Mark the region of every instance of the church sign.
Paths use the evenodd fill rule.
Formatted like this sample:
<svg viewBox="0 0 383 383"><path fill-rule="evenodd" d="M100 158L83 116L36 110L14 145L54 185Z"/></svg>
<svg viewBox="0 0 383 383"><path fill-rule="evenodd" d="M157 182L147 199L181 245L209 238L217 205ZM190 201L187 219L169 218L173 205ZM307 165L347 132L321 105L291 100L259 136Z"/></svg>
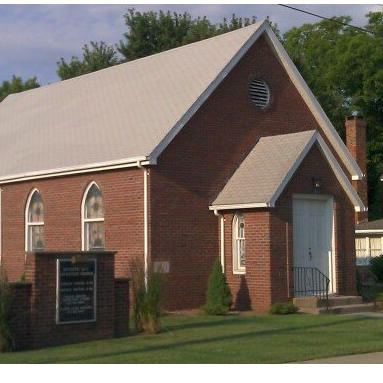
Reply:
<svg viewBox="0 0 383 383"><path fill-rule="evenodd" d="M91 322L96 320L96 259L90 259L78 260L70 259L57 259L57 283L56 306L56 323L61 324L70 323Z"/></svg>

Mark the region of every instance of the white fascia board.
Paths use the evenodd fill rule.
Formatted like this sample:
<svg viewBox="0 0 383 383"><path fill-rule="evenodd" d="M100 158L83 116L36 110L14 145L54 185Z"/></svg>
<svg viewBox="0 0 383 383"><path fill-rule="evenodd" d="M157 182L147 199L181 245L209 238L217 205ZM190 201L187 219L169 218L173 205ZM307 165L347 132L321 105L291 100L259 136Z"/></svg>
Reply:
<svg viewBox="0 0 383 383"><path fill-rule="evenodd" d="M350 182L332 153L321 136L317 132L317 141L321 150L339 182L350 199L354 206L355 212L363 212L368 210L366 208Z"/></svg>
<svg viewBox="0 0 383 383"><path fill-rule="evenodd" d="M84 165L46 170L42 171L19 174L0 178L0 184L7 184L17 182L39 179L63 176L102 171L125 168L152 165L156 164L156 161L151 161L146 157L134 157L136 158L125 159Z"/></svg>
<svg viewBox="0 0 383 383"><path fill-rule="evenodd" d="M383 229L377 229L369 230L365 229L367 230L355 230L355 233L358 234L383 234Z"/></svg>
<svg viewBox="0 0 383 383"><path fill-rule="evenodd" d="M338 134L330 121L315 97L301 75L277 38L270 28L267 28L266 33L276 53L290 78L315 118L325 133L330 142L339 155L349 171L353 180L360 180L364 178L364 175L354 159L351 155L343 141Z"/></svg>
<svg viewBox="0 0 383 383"><path fill-rule="evenodd" d="M311 138L299 156L296 161L280 184L270 200L270 202L274 205L279 197L298 168L306 156L313 145L316 141L318 136L318 132L313 132L313 134Z"/></svg>
<svg viewBox="0 0 383 383"><path fill-rule="evenodd" d="M198 98L182 117L167 134L151 153L148 159L156 161L159 156L190 119L194 115L220 84L232 70L235 66L262 34L269 27L267 21L264 21L254 33L232 58L228 63L213 81Z"/></svg>
<svg viewBox="0 0 383 383"><path fill-rule="evenodd" d="M261 208L267 208L274 207L274 205L266 202L267 203L254 203L242 204L222 205L213 205L209 206L209 210L227 210L242 209Z"/></svg>

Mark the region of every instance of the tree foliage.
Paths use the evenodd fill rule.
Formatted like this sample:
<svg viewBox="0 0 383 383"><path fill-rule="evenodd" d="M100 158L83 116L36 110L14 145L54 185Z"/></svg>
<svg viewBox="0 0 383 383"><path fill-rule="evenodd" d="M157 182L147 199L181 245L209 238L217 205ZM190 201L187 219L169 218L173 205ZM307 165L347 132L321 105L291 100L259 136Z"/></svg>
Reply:
<svg viewBox="0 0 383 383"><path fill-rule="evenodd" d="M100 43L91 41L90 43L90 47L86 44L82 47L83 52L83 56L81 60L75 56L72 57L70 62L66 62L64 58L61 58L57 64L58 66L57 73L61 80L64 80L106 68L118 64L117 51L113 46L109 46L102 41Z"/></svg>
<svg viewBox="0 0 383 383"><path fill-rule="evenodd" d="M13 76L11 81L3 81L2 85L0 87L0 102L4 100L9 94L18 93L27 90L39 87L40 86L37 82L37 81L36 77L23 81L21 77L15 76Z"/></svg>
<svg viewBox="0 0 383 383"><path fill-rule="evenodd" d="M229 21L225 19L220 24L213 24L205 17L200 17L193 19L190 14L186 12L182 14L161 11L159 12L145 12L141 13L136 11L132 8L124 16L126 26L130 29L125 34L119 44L118 50L123 57L123 60L128 61L140 58L208 38L246 26L256 21L256 17L242 19L234 15Z"/></svg>
<svg viewBox="0 0 383 383"><path fill-rule="evenodd" d="M383 170L383 15L381 11L367 14L368 20L366 28L378 34L376 35L357 30L349 26L345 26L330 20L325 20L312 24L305 24L298 28L293 28L284 34L284 46L340 135L344 138L344 125L345 117L355 110L364 117L367 123L368 149L368 171L370 220L379 217L383 214L383 205L381 195L381 185L379 177ZM342 16L333 19L348 24L352 21L350 17Z"/></svg>

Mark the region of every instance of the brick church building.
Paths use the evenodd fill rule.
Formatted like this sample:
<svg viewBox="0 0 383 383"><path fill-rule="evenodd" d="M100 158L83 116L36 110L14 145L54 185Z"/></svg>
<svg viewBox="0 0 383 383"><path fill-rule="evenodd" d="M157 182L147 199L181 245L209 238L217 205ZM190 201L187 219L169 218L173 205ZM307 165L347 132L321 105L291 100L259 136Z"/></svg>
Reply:
<svg viewBox="0 0 383 383"><path fill-rule="evenodd" d="M28 253L38 251L72 251L105 250L116 251L115 277L130 276L129 263L135 256L166 274L164 305L170 309L196 308L204 302L207 280L215 258L219 257L231 289L235 307L263 312L274 302L291 300L298 289L297 269L310 268L329 278L330 293L356 294L355 269L354 213L364 214L366 202L355 190L365 187L364 175L267 23L262 22L212 38L68 80L9 96L0 104L0 201L1 265L11 280L19 280L23 274Z"/></svg>

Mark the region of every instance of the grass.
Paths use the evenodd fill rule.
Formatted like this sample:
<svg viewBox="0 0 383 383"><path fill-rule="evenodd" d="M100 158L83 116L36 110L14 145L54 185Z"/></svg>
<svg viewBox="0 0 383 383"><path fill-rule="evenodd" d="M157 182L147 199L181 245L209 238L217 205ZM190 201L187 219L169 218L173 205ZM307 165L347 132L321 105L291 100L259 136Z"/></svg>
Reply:
<svg viewBox="0 0 383 383"><path fill-rule="evenodd" d="M379 351L383 351L383 320L358 316L313 316L300 314L287 316L227 316L219 317L205 316L197 317L169 316L162 318L163 332L155 335L133 335L123 338L77 344L23 352L0 354L0 363L281 363L341 355Z"/></svg>

